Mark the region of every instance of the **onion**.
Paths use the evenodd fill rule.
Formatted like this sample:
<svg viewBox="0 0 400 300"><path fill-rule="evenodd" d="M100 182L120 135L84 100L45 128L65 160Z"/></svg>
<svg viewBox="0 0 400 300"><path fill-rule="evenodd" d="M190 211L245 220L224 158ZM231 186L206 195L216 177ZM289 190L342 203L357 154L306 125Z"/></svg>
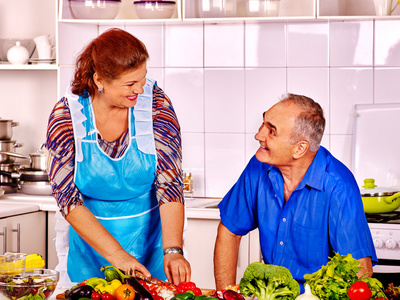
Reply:
<svg viewBox="0 0 400 300"><path fill-rule="evenodd" d="M310 286L307 283L305 286L305 293L296 297L296 300L318 300L320 299L316 296L312 294Z"/></svg>

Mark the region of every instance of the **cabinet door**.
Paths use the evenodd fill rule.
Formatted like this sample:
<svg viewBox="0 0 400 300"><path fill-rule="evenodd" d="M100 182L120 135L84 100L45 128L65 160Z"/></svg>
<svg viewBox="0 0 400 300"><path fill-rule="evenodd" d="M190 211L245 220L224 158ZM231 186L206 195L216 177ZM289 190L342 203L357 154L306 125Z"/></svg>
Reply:
<svg viewBox="0 0 400 300"><path fill-rule="evenodd" d="M196 283L196 285L202 288L215 288L213 260L215 242L217 234L217 230L220 219L188 219L185 234L184 245L187 252L187 258L191 265L192 275L192 281ZM236 281L238 284L248 264L249 252L249 236L244 236L241 241L239 252L237 274L237 279Z"/></svg>
<svg viewBox="0 0 400 300"><path fill-rule="evenodd" d="M6 219L0 219L0 255L5 253L6 252L7 252L6 248L7 242L6 243L7 233L7 224Z"/></svg>
<svg viewBox="0 0 400 300"><path fill-rule="evenodd" d="M36 253L42 255L43 258L46 258L46 213L43 211L14 216L3 219L6 223L7 231L7 252L18 252L18 242L20 245L20 252L29 254Z"/></svg>
<svg viewBox="0 0 400 300"><path fill-rule="evenodd" d="M48 211L47 216L47 267L51 269L54 269L58 263L58 261L55 244L56 233L55 228L55 212Z"/></svg>

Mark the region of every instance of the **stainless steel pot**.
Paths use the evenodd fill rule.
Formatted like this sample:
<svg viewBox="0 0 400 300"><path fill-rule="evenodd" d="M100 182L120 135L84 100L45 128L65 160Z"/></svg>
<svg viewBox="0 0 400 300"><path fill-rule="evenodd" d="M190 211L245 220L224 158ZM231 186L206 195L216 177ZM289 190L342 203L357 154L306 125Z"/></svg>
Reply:
<svg viewBox="0 0 400 300"><path fill-rule="evenodd" d="M17 153L10 152L0 151L0 155L10 156L11 157L16 158L29 159L30 161L30 168L34 170L38 170L45 171L46 169L46 158L44 153L39 152L30 154L29 156L24 155Z"/></svg>
<svg viewBox="0 0 400 300"><path fill-rule="evenodd" d="M15 148L21 147L24 145L22 144L17 144L16 141L10 140L0 140L0 164L10 164L14 163L15 159L15 157L9 155L3 154L3 152L14 153L15 153Z"/></svg>
<svg viewBox="0 0 400 300"><path fill-rule="evenodd" d="M12 127L18 126L19 124L18 122L14 122L11 120L6 120L0 119L0 140L10 140L12 137Z"/></svg>
<svg viewBox="0 0 400 300"><path fill-rule="evenodd" d="M36 195L52 195L52 191L51 186L49 182L44 182L40 181L36 182L25 181L21 181L20 184L20 188L21 192L25 194Z"/></svg>

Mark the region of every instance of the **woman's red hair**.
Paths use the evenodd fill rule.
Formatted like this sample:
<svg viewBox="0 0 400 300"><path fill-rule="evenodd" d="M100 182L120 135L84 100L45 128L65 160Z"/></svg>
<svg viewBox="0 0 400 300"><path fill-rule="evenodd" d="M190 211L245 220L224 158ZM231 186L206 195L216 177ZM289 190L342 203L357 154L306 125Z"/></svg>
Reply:
<svg viewBox="0 0 400 300"><path fill-rule="evenodd" d="M149 57L148 53L144 44L130 33L120 29L113 28L106 31L92 41L90 43L77 58L76 68L72 84L72 93L79 95L84 95L86 90L92 96L97 88L94 82L93 76L95 72L101 77L107 80L115 80L122 74L127 71L132 69L136 69L144 63Z"/></svg>

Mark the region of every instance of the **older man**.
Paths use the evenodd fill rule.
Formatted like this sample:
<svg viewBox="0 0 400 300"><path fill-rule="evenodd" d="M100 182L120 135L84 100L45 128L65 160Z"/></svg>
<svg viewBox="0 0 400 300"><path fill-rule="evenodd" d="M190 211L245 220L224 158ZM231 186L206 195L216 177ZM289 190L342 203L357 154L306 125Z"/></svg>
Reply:
<svg viewBox="0 0 400 300"><path fill-rule="evenodd" d="M238 252L241 237L255 228L259 229L261 249L264 263L286 266L298 282L304 282L303 275L315 272L327 263L333 251L343 255L350 253L360 261L361 268L359 275L368 272L368 276L372 276L372 261L377 262L375 250L365 216L359 189L352 173L339 161L320 145L325 126L323 111L319 104L307 97L293 94L289 94L263 114L263 121L255 137L260 142L260 147L243 172L239 179L224 198L219 205L221 220L215 245L214 268L216 287L219 290L236 283L236 271Z"/></svg>

